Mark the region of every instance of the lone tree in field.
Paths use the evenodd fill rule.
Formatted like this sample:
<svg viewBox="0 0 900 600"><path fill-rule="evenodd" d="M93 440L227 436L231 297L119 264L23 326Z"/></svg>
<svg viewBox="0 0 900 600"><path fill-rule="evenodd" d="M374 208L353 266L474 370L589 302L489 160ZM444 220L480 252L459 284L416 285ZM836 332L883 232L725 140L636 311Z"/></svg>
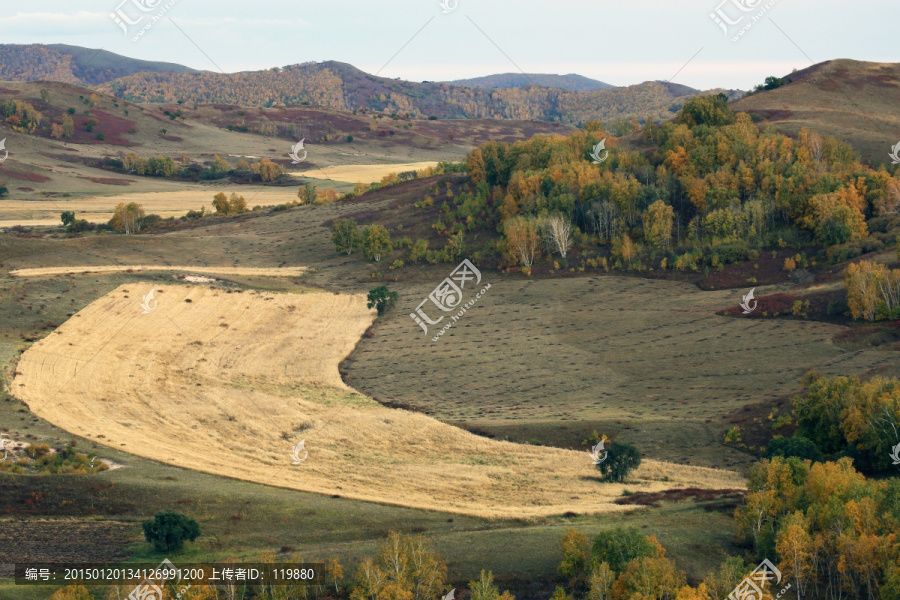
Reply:
<svg viewBox="0 0 900 600"><path fill-rule="evenodd" d="M394 307L399 293L390 291L386 286L380 286L370 291L368 295L368 301L367 306L369 309L376 308L379 316L383 315L388 309Z"/></svg>
<svg viewBox="0 0 900 600"><path fill-rule="evenodd" d="M393 246L388 231L379 224L364 227L362 235L362 240L363 252L366 258L380 263L381 258L393 251Z"/></svg>
<svg viewBox="0 0 900 600"><path fill-rule="evenodd" d="M143 521L142 526L146 540L154 545L155 551L162 552L179 551L183 546L185 540L194 541L200 534L199 525L195 520L174 511L165 511L156 514L152 520Z"/></svg>
<svg viewBox="0 0 900 600"><path fill-rule="evenodd" d="M336 250L349 256L357 249L360 243L361 237L357 222L352 219L338 219L333 222L331 229L332 231L332 240L335 245Z"/></svg>
<svg viewBox="0 0 900 600"><path fill-rule="evenodd" d="M76 216L74 211L63 211L61 214L61 220L64 226L68 227L75 222Z"/></svg>
<svg viewBox="0 0 900 600"><path fill-rule="evenodd" d="M598 465L605 481L610 482L624 482L628 475L634 470L640 466L642 458L639 450L632 444L625 442L614 442L609 446L607 459Z"/></svg>

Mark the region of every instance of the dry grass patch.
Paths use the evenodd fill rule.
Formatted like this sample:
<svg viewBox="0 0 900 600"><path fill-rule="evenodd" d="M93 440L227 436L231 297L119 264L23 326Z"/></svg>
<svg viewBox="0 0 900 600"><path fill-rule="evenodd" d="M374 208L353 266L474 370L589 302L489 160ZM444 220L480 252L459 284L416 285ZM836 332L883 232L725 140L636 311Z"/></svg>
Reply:
<svg viewBox="0 0 900 600"><path fill-rule="evenodd" d="M119 273L126 272L172 271L183 272L198 272L211 274L228 275L275 277L292 277L299 276L309 270L305 267L248 268L234 267L173 266L157 265L92 266L80 266L31 268L14 270L9 275L20 277L35 277L59 275Z"/></svg>
<svg viewBox="0 0 900 600"><path fill-rule="evenodd" d="M418 413L387 408L347 387L339 378L338 363L349 354L375 317L362 295L229 293L205 287L170 285L157 287L158 309L144 316L138 305L144 285L126 284L94 302L23 354L11 389L35 414L71 432L135 454L177 466L282 487L403 506L489 517L532 517L570 512L595 513L628 509L612 503L625 490L655 492L677 487L743 488L743 480L734 472L672 465L649 460L626 485L598 483L588 453L488 440ZM291 466L290 450L304 438L309 456L300 466ZM412 379L407 384L425 387L429 382Z"/></svg>
<svg viewBox="0 0 900 600"><path fill-rule="evenodd" d="M328 166L313 170L292 172L291 174L307 178L320 179L331 179L343 182L368 184L381 181L382 178L391 173L398 173L408 171L416 171L430 167L436 167L439 162L416 162L400 164L369 164Z"/></svg>

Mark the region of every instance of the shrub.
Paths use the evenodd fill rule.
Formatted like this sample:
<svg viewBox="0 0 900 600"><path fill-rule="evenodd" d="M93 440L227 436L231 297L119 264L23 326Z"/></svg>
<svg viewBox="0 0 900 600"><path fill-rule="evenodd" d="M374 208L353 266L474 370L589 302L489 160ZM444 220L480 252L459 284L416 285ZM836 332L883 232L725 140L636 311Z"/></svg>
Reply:
<svg viewBox="0 0 900 600"><path fill-rule="evenodd" d="M849 311L849 306L847 302L843 300L838 300L828 304L826 311L829 316L841 316Z"/></svg>
<svg viewBox="0 0 900 600"><path fill-rule="evenodd" d="M711 249L711 253L719 258L720 263L724 265L740 263L744 262L750 259L750 247L744 242L734 242L716 245Z"/></svg>
<svg viewBox="0 0 900 600"><path fill-rule="evenodd" d="M399 293L390 291L386 286L380 286L368 292L367 303L368 309L376 308L379 316L383 315L387 310L394 307Z"/></svg>
<svg viewBox="0 0 900 600"><path fill-rule="evenodd" d="M829 260L834 264L845 262L862 255L862 248L856 243L844 244L846 245L834 246L828 249L826 253Z"/></svg>
<svg viewBox="0 0 900 600"><path fill-rule="evenodd" d="M868 253L880 251L884 248L884 243L880 240L874 237L870 236L860 241L860 246L863 253Z"/></svg>
<svg viewBox="0 0 900 600"><path fill-rule="evenodd" d="M164 511L156 514L152 520L143 521L142 526L146 540L154 545L155 550L159 552L167 552L178 551L182 548L185 541L195 541L200 534L200 528L196 521L182 514L172 511Z"/></svg>
<svg viewBox="0 0 900 600"><path fill-rule="evenodd" d="M724 439L724 443L739 443L741 440L740 427L736 425L730 428L725 432Z"/></svg>
<svg viewBox="0 0 900 600"><path fill-rule="evenodd" d="M796 435L790 438L780 437L773 438L768 444L765 455L766 458L771 458L775 456L780 456L785 458L794 457L816 461L823 461L823 456L814 442L800 435Z"/></svg>
<svg viewBox="0 0 900 600"><path fill-rule="evenodd" d="M640 466L641 462L641 454L635 445L625 442L613 442L608 449L608 455L606 460L598 465L598 467L603 475L605 481L612 482L623 482L632 471Z"/></svg>
<svg viewBox="0 0 900 600"><path fill-rule="evenodd" d="M410 250L409 257L409 261L418 262L426 258L428 250L428 241L423 239L418 239L413 244Z"/></svg>

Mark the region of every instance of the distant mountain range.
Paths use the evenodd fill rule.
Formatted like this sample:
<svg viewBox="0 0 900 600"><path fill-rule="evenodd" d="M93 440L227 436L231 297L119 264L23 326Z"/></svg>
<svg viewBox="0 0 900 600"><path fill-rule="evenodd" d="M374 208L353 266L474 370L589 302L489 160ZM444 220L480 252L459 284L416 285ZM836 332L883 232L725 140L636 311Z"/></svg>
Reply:
<svg viewBox="0 0 900 600"><path fill-rule="evenodd" d="M211 104L256 107L311 105L334 109L404 115L416 118L497 118L554 121L572 125L593 119L608 122L633 118L660 120L671 118L689 97L704 93L724 92L734 99L744 94L736 90L713 90L705 92L667 82L647 82L626 87L618 87L577 75L505 74L452 82L413 82L374 76L342 62L307 63L257 71L228 74L199 71L175 64L132 59L108 52L58 44L54 45L0 45L0 80L24 81L49 80L86 86L134 103L170 103Z"/></svg>
<svg viewBox="0 0 900 600"><path fill-rule="evenodd" d="M549 74L538 74L506 73L468 79L454 80L446 84L482 88L522 88L534 85L545 87L564 89L577 92L586 91L597 91L611 88L615 86L576 74L561 75Z"/></svg>

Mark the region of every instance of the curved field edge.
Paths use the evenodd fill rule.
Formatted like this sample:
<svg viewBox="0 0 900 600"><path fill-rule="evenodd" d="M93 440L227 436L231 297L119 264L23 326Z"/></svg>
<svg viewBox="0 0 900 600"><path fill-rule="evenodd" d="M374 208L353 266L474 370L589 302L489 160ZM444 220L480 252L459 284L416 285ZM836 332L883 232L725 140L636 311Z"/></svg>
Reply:
<svg viewBox="0 0 900 600"><path fill-rule="evenodd" d="M262 268L236 267L173 266L161 265L136 265L94 266L82 265L84 266L30 268L13 270L8 273L13 277L36 277L60 275L122 273L126 272L193 272L223 275L285 277L300 276L309 270L305 267L284 267Z"/></svg>
<svg viewBox="0 0 900 600"><path fill-rule="evenodd" d="M679 466L648 460L627 484L600 484L587 453L485 439L423 415L385 407L344 385L337 369L375 318L362 295L233 293L201 286L167 285L157 287L158 308L147 315L140 311L138 286L127 283L94 302L23 354L11 390L37 415L70 432L134 454L176 466L274 486L400 506L487 517L535 517L572 512L591 514L628 509L612 503L624 490L653 491L679 487L744 488L743 479L731 471ZM301 440L305 443L296 466L290 452Z"/></svg>

